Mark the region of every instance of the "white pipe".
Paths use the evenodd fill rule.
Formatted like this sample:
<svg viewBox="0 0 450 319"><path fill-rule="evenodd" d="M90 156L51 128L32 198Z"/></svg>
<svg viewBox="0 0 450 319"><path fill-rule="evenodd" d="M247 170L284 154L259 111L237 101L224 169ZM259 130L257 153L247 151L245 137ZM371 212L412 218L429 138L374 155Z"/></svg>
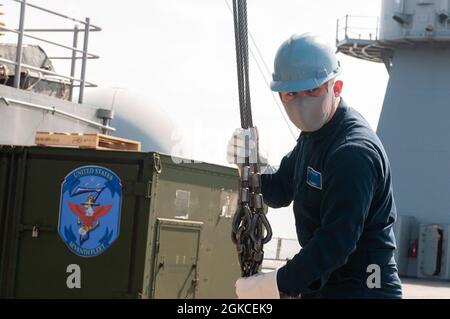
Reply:
<svg viewBox="0 0 450 319"><path fill-rule="evenodd" d="M49 107L36 104L8 98L4 96L0 96L0 99L4 101L6 105L10 105L11 103L15 103L21 105L33 108L47 111L52 112L53 116L55 114L59 114L67 117L72 118L91 125L105 130L112 131L116 131L116 129L112 127L95 122L78 116L61 110L59 110L55 107Z"/></svg>

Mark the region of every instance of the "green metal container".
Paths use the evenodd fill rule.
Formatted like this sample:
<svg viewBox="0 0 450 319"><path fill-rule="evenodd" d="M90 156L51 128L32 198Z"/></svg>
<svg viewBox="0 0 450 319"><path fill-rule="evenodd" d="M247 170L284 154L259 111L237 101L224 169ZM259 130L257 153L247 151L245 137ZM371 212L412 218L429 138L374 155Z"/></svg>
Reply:
<svg viewBox="0 0 450 319"><path fill-rule="evenodd" d="M81 149L36 147L0 147L0 166L0 268L0 297L7 298L235 298L234 283L241 274L235 249L230 239L231 218L235 211L237 202L238 175L236 169L203 163L180 163L181 159L155 153L102 151ZM82 257L72 252L64 238L57 230L61 229L60 210L67 204L61 195L64 191L68 174L81 167L94 166L113 172L121 180L121 193L120 227L117 239L98 256ZM78 205L87 211L92 208L97 212L93 199ZM80 243L82 236L83 220L78 222ZM92 238L97 230L93 227L90 234ZM83 185L79 185L76 190L82 192ZM103 217L98 217L101 226Z"/></svg>

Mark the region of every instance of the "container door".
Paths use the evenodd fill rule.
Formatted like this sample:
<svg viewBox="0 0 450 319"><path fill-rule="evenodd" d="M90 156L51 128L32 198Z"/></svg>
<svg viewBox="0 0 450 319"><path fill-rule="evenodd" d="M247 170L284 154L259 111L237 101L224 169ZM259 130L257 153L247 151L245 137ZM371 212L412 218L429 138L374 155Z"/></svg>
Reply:
<svg viewBox="0 0 450 319"><path fill-rule="evenodd" d="M201 228L202 222L184 221L158 218L157 221L158 226L154 272L154 284L153 288L154 294L153 298L177 298L186 299L195 298L197 279L198 252L199 248Z"/></svg>

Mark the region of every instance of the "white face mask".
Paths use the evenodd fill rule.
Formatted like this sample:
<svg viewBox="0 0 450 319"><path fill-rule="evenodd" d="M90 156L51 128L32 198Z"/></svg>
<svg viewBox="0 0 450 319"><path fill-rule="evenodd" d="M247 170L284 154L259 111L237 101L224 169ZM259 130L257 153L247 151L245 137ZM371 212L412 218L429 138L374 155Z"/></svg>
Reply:
<svg viewBox="0 0 450 319"><path fill-rule="evenodd" d="M298 127L301 131L308 132L313 132L318 130L324 126L335 104L334 94L332 94L332 89L333 83L328 84L327 93L319 97L303 96L298 97L289 102L283 102L285 110L293 124Z"/></svg>

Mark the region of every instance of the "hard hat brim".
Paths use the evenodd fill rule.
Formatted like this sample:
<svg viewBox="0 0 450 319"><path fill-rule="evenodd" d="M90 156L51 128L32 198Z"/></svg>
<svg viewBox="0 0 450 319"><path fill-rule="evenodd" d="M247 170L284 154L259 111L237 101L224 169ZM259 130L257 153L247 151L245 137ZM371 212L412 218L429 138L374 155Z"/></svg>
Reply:
<svg viewBox="0 0 450 319"><path fill-rule="evenodd" d="M270 86L272 91L279 92L298 92L302 91L309 90L319 87L328 81L332 79L340 74L340 69L337 69L326 77L322 78L315 78L306 80L292 81L272 81Z"/></svg>

